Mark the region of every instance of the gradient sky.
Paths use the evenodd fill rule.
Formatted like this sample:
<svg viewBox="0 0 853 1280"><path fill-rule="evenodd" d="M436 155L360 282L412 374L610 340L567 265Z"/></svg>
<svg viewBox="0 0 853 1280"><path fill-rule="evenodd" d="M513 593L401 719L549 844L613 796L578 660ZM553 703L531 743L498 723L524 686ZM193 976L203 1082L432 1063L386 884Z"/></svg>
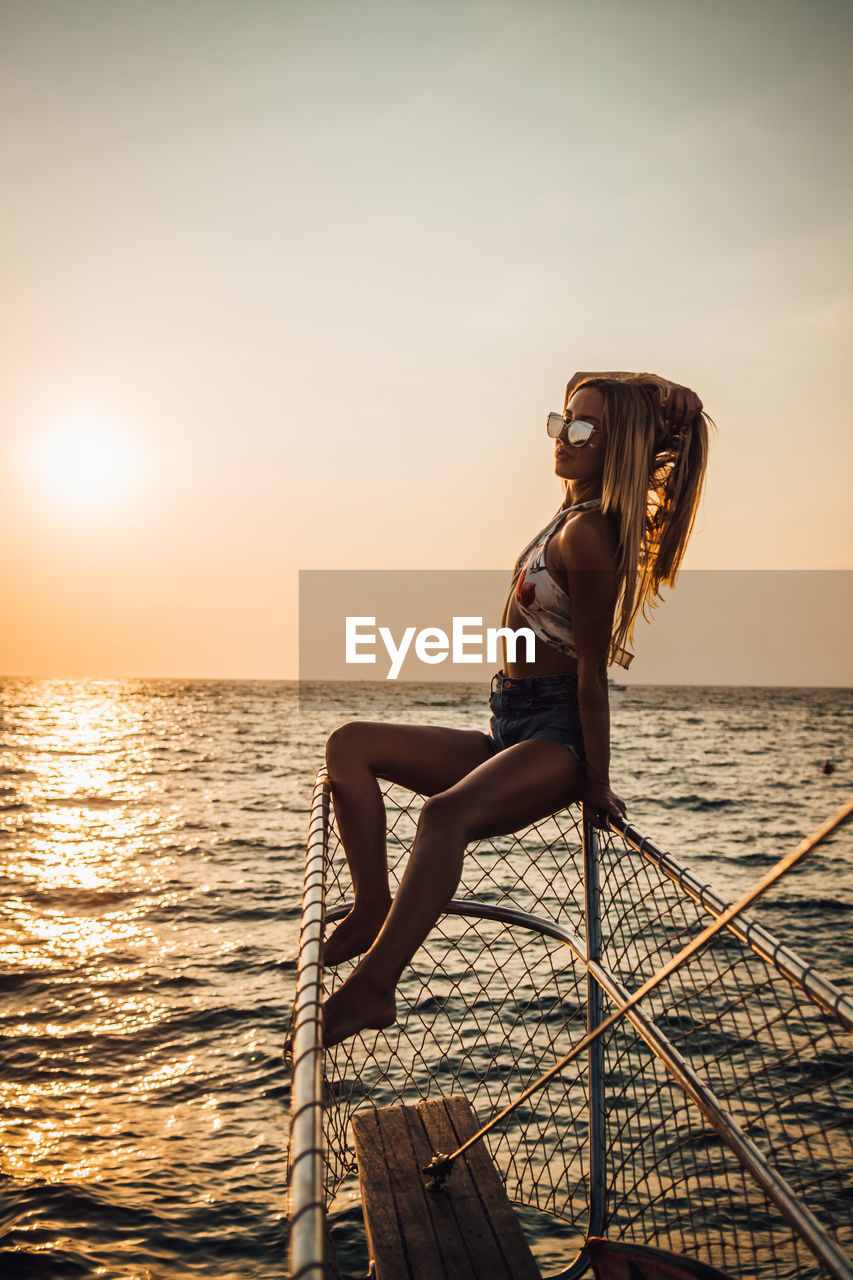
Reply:
<svg viewBox="0 0 853 1280"><path fill-rule="evenodd" d="M853 569L849 489L853 460L847 396L851 329L851 5L837 1L698 4L683 0L402 1L6 0L0 9L0 160L4 177L0 326L4 371L0 393L0 673L111 676L295 677L298 570L505 567L560 500L543 423L574 368L650 369L696 387L719 426L704 509L687 562L693 569Z"/></svg>

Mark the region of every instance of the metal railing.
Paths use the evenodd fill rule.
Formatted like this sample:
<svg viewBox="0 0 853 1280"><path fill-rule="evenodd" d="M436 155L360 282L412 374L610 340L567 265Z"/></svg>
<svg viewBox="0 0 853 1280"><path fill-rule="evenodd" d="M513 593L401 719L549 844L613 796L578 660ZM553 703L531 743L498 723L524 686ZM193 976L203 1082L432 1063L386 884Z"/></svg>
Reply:
<svg viewBox="0 0 853 1280"><path fill-rule="evenodd" d="M850 1099L848 1030L853 1024L853 1003L757 922L740 916L683 971L593 1043L572 1076L555 1082L488 1139L512 1200L540 1213L526 1226L562 1240L562 1262L546 1249L542 1268L555 1280L574 1280L586 1272L585 1236L610 1233L701 1258L741 1277L853 1277L849 1255L853 1229L845 1184L853 1171L853 1149L839 1122ZM323 924L347 913L346 878L323 771L317 777L310 825L293 1049L294 1063L289 1194L291 1273L295 1280L323 1276L322 1181L327 1209L356 1193L348 1119L357 1108L463 1090L485 1121L582 1036L624 1005L645 978L728 904L628 824L600 838L567 811L516 835L469 848L461 889L401 984L399 1024L330 1050L321 1083L319 1042L320 946ZM404 861L417 823L419 799L388 787L389 861L394 869ZM326 1157L318 1133L323 1088L325 1092Z"/></svg>
<svg viewBox="0 0 853 1280"><path fill-rule="evenodd" d="M323 1051L321 1043L322 945L325 916L325 889L330 788L322 771L315 782L307 844L299 947L297 989L289 1038L293 1063L288 1168L288 1205L290 1272L291 1280L324 1280L325 1182L323 1123Z"/></svg>

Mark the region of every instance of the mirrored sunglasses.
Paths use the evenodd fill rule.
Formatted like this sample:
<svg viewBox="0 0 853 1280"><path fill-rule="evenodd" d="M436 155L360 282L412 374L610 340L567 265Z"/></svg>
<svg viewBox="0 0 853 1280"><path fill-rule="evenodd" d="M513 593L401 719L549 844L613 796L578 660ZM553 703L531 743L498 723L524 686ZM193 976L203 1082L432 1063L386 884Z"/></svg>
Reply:
<svg viewBox="0 0 853 1280"><path fill-rule="evenodd" d="M587 444L593 435L599 428L587 421L580 419L576 419L567 424L561 413L551 412L548 416L546 426L548 435L553 438L559 438L567 427L566 438L568 443L576 447L581 447Z"/></svg>

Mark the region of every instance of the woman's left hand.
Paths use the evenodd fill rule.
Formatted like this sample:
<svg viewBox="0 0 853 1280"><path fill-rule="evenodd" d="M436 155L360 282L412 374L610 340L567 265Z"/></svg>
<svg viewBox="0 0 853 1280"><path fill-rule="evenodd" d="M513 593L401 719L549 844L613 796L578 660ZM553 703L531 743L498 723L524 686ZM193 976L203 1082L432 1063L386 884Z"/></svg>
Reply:
<svg viewBox="0 0 853 1280"><path fill-rule="evenodd" d="M583 797L583 811L584 819L599 829L607 829L611 817L626 817L626 809L624 803L616 796L608 785L601 783L593 783L586 786Z"/></svg>

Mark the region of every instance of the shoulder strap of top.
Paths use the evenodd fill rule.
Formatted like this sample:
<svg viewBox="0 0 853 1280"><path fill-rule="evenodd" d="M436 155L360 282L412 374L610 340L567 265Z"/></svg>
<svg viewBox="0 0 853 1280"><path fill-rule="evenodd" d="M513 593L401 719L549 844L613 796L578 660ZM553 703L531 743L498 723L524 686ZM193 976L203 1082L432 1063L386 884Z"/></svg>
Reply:
<svg viewBox="0 0 853 1280"><path fill-rule="evenodd" d="M595 498L560 509L558 514L565 515L573 512L596 508L601 506L601 498Z"/></svg>
<svg viewBox="0 0 853 1280"><path fill-rule="evenodd" d="M567 507L561 507L543 529L531 540L518 557L513 572L512 582L514 586L523 568L534 549L548 540L569 513L595 508L601 505L601 499L597 498Z"/></svg>

